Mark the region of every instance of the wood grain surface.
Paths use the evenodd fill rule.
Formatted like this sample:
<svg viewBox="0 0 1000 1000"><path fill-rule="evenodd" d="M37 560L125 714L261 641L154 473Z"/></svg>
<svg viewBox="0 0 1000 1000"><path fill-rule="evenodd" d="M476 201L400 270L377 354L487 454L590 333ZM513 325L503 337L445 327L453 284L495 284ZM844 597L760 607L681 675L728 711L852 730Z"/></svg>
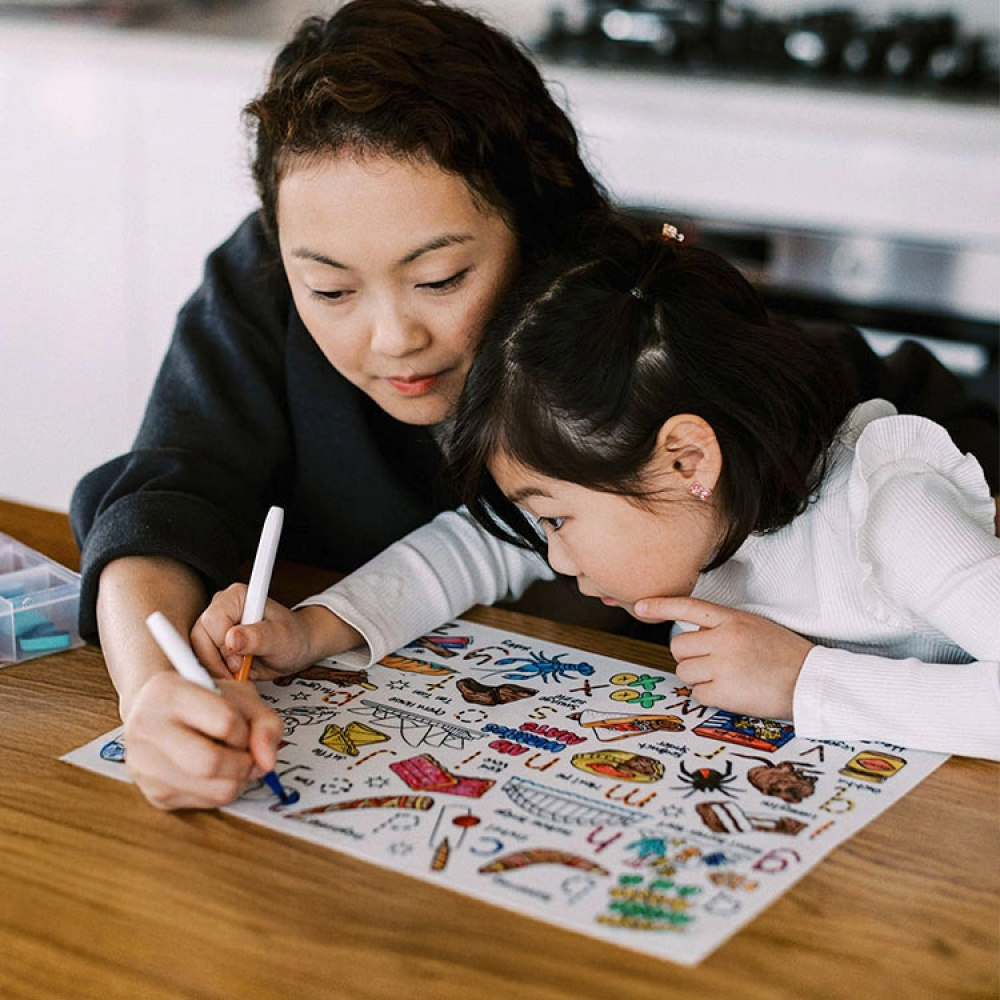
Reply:
<svg viewBox="0 0 1000 1000"><path fill-rule="evenodd" d="M637 1000L688 997L782 1000L786 998L997 998L1000 981L1000 811L997 764L955 758L815 868L784 896L695 969L637 955L216 812L163 813L148 806L136 788L62 763L58 757L118 724L116 700L97 648L87 647L0 669L0 996L5 1000L230 1000L338 998L354 1000L521 997L542 1000ZM668 653L645 643L495 609L475 609L472 619L655 667L669 667ZM73 567L79 559L64 515L0 501L0 529ZM324 584L332 575L282 563L275 585L289 599Z"/></svg>

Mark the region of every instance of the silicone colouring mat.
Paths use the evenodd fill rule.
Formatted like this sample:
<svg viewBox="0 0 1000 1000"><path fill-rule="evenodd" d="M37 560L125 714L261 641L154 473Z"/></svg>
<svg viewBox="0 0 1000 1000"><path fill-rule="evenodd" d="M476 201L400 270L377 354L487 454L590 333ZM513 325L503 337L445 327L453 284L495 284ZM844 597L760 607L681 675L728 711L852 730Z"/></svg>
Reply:
<svg viewBox="0 0 1000 1000"><path fill-rule="evenodd" d="M224 812L640 952L685 964L696 964L795 883L805 872L943 763L946 756L869 743L823 742L797 738L790 724L728 713L698 704L673 674L459 620L444 626L362 672L327 659L293 677L258 685L260 693L282 716L286 727L277 770L285 786L298 792L298 802L282 807L267 787L252 787ZM67 754L64 761L128 781L119 729Z"/></svg>

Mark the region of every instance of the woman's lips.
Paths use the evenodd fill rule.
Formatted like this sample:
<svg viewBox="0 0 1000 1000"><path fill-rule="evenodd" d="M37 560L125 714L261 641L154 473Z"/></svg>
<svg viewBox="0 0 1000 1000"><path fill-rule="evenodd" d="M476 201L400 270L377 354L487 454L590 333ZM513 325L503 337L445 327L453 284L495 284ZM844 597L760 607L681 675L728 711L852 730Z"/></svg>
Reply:
<svg viewBox="0 0 1000 1000"><path fill-rule="evenodd" d="M385 379L396 391L405 396L415 397L427 394L434 388L440 378L440 374L430 374L426 375L401 377L392 377Z"/></svg>

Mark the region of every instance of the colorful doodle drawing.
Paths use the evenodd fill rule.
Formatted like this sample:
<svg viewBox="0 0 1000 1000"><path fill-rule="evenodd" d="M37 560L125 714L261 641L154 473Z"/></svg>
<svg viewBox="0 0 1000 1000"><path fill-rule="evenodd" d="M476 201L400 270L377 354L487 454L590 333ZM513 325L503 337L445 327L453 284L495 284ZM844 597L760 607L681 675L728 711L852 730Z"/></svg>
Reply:
<svg viewBox="0 0 1000 1000"><path fill-rule="evenodd" d="M405 648L423 648L435 653L440 656L447 658L452 657L469 646L472 640L470 636L437 635L432 634L421 637L408 644Z"/></svg>
<svg viewBox="0 0 1000 1000"><path fill-rule="evenodd" d="M814 793L819 774L809 763L785 761L776 762L748 754L735 754L735 756L762 762L757 766L749 769L747 773L747 781L764 795L776 797L790 803L799 803Z"/></svg>
<svg viewBox="0 0 1000 1000"><path fill-rule="evenodd" d="M630 782L651 782L661 780L664 775L664 768L662 763L654 758L622 750L599 750L574 755L571 760L573 766L588 773Z"/></svg>
<svg viewBox="0 0 1000 1000"><path fill-rule="evenodd" d="M806 828L807 824L793 818L784 816L777 817L770 814L749 814L734 803L719 801L698 804L695 808L697 813L705 825L714 833L746 833L751 831L784 834L794 836Z"/></svg>
<svg viewBox="0 0 1000 1000"><path fill-rule="evenodd" d="M389 740L388 736L363 723L352 721L345 728L335 724L328 725L318 741L323 745L339 753L351 756L358 756L360 747Z"/></svg>
<svg viewBox="0 0 1000 1000"><path fill-rule="evenodd" d="M543 652L532 652L527 656L506 657L496 661L494 667L490 669L489 675L503 674L504 679L513 681L540 680L547 683L551 679L558 683L564 678L568 678L574 675L581 677L591 676L594 671L593 666L586 662L574 663L565 663L561 660L568 653L562 653L549 656ZM513 664L526 664L506 674L503 669Z"/></svg>
<svg viewBox="0 0 1000 1000"><path fill-rule="evenodd" d="M735 714L720 710L698 726L692 731L697 735L750 747L754 749L772 752L794 738L794 727L789 723Z"/></svg>
<svg viewBox="0 0 1000 1000"><path fill-rule="evenodd" d="M353 707L349 710L357 714L368 715L374 721L389 727L395 727L405 742L412 747L424 745L454 749L463 749L467 741L487 738L481 731L435 719L389 705L363 700L360 707Z"/></svg>
<svg viewBox="0 0 1000 1000"><path fill-rule="evenodd" d="M429 796L390 795L386 796L367 797L346 801L333 802L287 814L288 818L299 819L308 816L338 811L362 809L406 809L422 811L430 810L434 804L434 799Z"/></svg>
<svg viewBox="0 0 1000 1000"><path fill-rule="evenodd" d="M370 690L377 690L376 686L369 681L367 670L351 670L340 667L329 666L322 663L317 663L295 674L283 676L274 679L273 683L280 687L286 687L299 680L308 680L327 681L342 686L359 685Z"/></svg>
<svg viewBox="0 0 1000 1000"><path fill-rule="evenodd" d="M123 738L119 737L105 743L101 748L99 754L102 760L114 762L125 762L125 747Z"/></svg>
<svg viewBox="0 0 1000 1000"><path fill-rule="evenodd" d="M680 718L674 715L653 714L631 715L587 709L569 715L568 718L578 722L581 727L592 730L597 739L604 741L615 741L638 735L648 735L658 732L681 732L686 728Z"/></svg>
<svg viewBox="0 0 1000 1000"><path fill-rule="evenodd" d="M528 688L513 684L503 684L496 686L489 686L481 683L474 678L464 677L456 681L456 686L465 701L473 704L493 706L508 703L529 697L538 693L536 689Z"/></svg>
<svg viewBox="0 0 1000 1000"><path fill-rule="evenodd" d="M906 763L905 759L896 755L874 750L863 750L854 755L838 773L870 782L880 784L899 772Z"/></svg>
<svg viewBox="0 0 1000 1000"><path fill-rule="evenodd" d="M433 757L425 754L405 760L391 763L388 767L396 774L414 791L433 791L473 798L479 798L495 784L494 780L470 777L459 777L445 768Z"/></svg>
<svg viewBox="0 0 1000 1000"><path fill-rule="evenodd" d="M601 924L641 930L679 931L693 920L692 899L700 890L695 886L678 886L674 882L655 876L644 886L644 876L621 875L616 886L609 890L608 912L600 915L595 919Z"/></svg>
<svg viewBox="0 0 1000 1000"><path fill-rule="evenodd" d="M546 821L558 823L568 826L627 826L641 819L640 812L595 801L581 795L540 784L515 775L504 784L503 790L512 801L524 811Z"/></svg>
<svg viewBox="0 0 1000 1000"><path fill-rule="evenodd" d="M676 791L688 787L684 797L688 797L697 792L721 792L726 795L733 797L743 789L729 789L725 787L738 779L732 772L732 762L727 760L725 772L721 772L710 768L699 768L692 772L687 769L682 761L680 764L678 776L683 783L681 786L674 786Z"/></svg>
<svg viewBox="0 0 1000 1000"><path fill-rule="evenodd" d="M610 874L608 870L601 865L589 859L565 850L538 848L532 848L511 853L494 859L479 867L479 873L495 873L513 870L541 864L556 864L604 875Z"/></svg>
<svg viewBox="0 0 1000 1000"><path fill-rule="evenodd" d="M379 660L379 664L395 670L434 676L447 676L456 672L453 668L394 653L386 656Z"/></svg>

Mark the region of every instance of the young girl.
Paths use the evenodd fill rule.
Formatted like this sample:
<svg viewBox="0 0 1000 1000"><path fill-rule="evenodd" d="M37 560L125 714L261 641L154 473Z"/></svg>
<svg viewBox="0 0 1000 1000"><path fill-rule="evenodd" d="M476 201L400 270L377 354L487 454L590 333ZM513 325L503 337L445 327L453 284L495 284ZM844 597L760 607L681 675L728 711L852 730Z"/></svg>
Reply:
<svg viewBox="0 0 1000 1000"><path fill-rule="evenodd" d="M671 226L657 238L615 227L583 238L573 258L546 270L501 317L470 371L456 418L451 458L471 510L484 525L511 539L542 547L554 571L575 577L581 591L647 620L679 620L695 626L672 639L679 676L701 702L735 712L793 720L800 735L814 738L880 740L907 747L1000 758L1000 542L995 533L996 508L978 462L958 450L942 427L876 399L854 406L845 374L792 329L770 319L747 282L718 256L684 244Z"/></svg>

